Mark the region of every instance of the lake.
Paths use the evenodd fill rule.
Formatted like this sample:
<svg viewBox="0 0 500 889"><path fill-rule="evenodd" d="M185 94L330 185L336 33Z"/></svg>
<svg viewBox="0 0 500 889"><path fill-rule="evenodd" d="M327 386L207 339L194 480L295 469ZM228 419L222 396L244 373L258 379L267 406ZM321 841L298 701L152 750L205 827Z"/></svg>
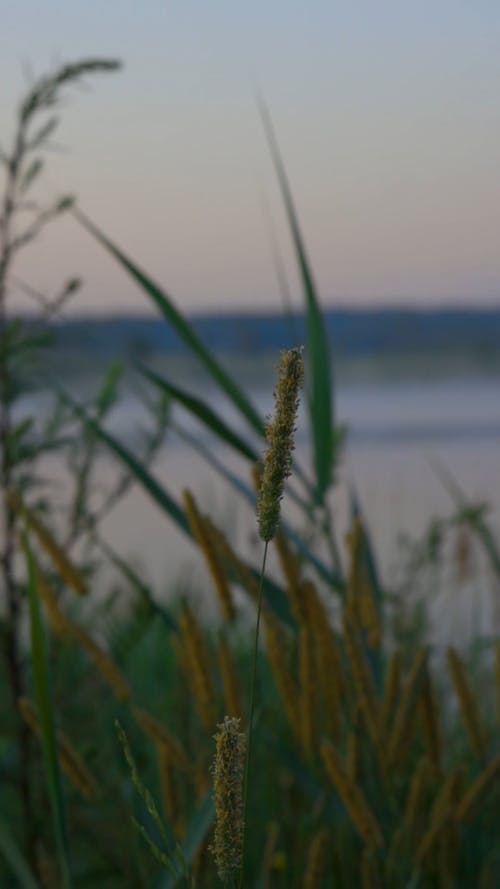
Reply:
<svg viewBox="0 0 500 889"><path fill-rule="evenodd" d="M442 467L457 480L469 501L491 503L491 522L498 533L500 497L500 377L458 376L421 379L404 376L373 376L351 374L337 384L336 417L348 427L346 444L330 500L341 545L349 524L349 493L354 486L371 533L383 581L391 588L401 569L401 534L416 539L422 535L432 517L451 515L454 503L441 477ZM135 486L103 523L102 532L108 542L122 555L130 557L152 584L160 597L168 597L179 586L208 589L207 575L190 542L168 521L145 493ZM177 498L187 485L196 493L200 503L228 533L241 552L259 561L253 512L226 481L176 434L169 434L150 471ZM460 626L486 633L498 626L500 589L481 550L474 543L474 581L457 584L452 571L438 612L443 634L453 635L458 613ZM146 415L140 399L129 391L110 417L109 429L132 447ZM182 385L209 401L224 418L242 428L231 411L208 384L187 377L183 368ZM272 410L272 373L264 381L260 372L257 381L246 380L255 402L264 414ZM249 467L243 460L217 445L215 453L226 469L249 482ZM173 417L208 450L217 442L191 419L177 409ZM302 404L297 433L297 459L307 468L310 460L305 409ZM115 461L104 456L98 474L98 483L108 484L117 471ZM43 414L48 401L38 393L23 408ZM300 514L288 497L284 511L291 522L300 524ZM46 460L46 471L57 480L64 476L56 460ZM78 391L88 389L80 380Z"/></svg>

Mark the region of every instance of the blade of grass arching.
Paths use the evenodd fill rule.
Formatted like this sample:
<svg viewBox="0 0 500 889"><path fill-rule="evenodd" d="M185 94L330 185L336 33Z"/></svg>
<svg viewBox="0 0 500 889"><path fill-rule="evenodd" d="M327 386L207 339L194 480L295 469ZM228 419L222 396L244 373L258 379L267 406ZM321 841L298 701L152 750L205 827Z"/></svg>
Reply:
<svg viewBox="0 0 500 889"><path fill-rule="evenodd" d="M4 822L0 819L0 853L5 860L11 872L15 877L20 889L40 889L40 887L32 875L29 867L18 846Z"/></svg>
<svg viewBox="0 0 500 889"><path fill-rule="evenodd" d="M212 790L210 790L200 806L195 812L188 825L185 838L179 848L177 855L185 869L189 874L189 869L192 865L196 854L201 847L214 823L215 813ZM174 889L180 884L182 880L186 880L186 876L180 874L176 877L168 874L160 879L157 885L157 889Z"/></svg>
<svg viewBox="0 0 500 889"><path fill-rule="evenodd" d="M52 812L56 844L63 889L71 889L72 885L68 842L65 819L64 802L56 738L55 723L51 693L49 667L46 637L40 606L36 568L27 530L24 530L22 538L27 567L28 581L28 593L32 663L35 694L39 716L47 782Z"/></svg>
<svg viewBox="0 0 500 889"><path fill-rule="evenodd" d="M79 209L74 208L70 211L77 220L121 265L155 304L165 319L176 331L178 335L189 349L207 369L210 375L255 431L261 436L264 431L264 424L257 410L238 384L226 371L200 339L192 327L175 305L171 297L136 264L129 258Z"/></svg>
<svg viewBox="0 0 500 889"><path fill-rule="evenodd" d="M258 461L258 454L250 445L221 419L212 408L200 399L185 390L173 385L153 371L141 366L139 372L163 392L179 403L192 414L223 442L230 446L248 460L254 462Z"/></svg>
<svg viewBox="0 0 500 889"><path fill-rule="evenodd" d="M286 212L302 281L306 305L306 315L308 334L307 357L310 375L309 409L312 431L312 439L316 479L316 498L319 503L323 502L332 478L334 449L334 428L332 387L330 353L326 329L319 303L312 273L300 227L290 187L269 112L263 101L259 98L258 105Z"/></svg>

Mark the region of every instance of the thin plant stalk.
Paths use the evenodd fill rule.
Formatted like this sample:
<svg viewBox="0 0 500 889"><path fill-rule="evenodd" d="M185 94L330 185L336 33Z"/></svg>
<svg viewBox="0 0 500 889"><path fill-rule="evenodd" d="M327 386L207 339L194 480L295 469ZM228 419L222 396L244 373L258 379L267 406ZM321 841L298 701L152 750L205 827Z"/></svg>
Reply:
<svg viewBox="0 0 500 889"><path fill-rule="evenodd" d="M268 540L265 543L261 570L260 574L258 602L251 671L249 713L247 731L247 752L245 765L243 789L243 837L242 860L240 874L239 885L240 889L243 885L247 829L248 787L251 760L255 698L259 635L262 608L263 586L268 549Z"/></svg>

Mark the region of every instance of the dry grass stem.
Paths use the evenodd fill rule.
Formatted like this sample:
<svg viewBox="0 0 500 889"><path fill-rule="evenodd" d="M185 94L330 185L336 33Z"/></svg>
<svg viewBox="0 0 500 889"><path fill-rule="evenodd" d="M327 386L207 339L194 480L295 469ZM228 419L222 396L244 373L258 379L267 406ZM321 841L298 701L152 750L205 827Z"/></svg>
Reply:
<svg viewBox="0 0 500 889"><path fill-rule="evenodd" d="M486 752L486 744L476 703L468 682L463 664L457 652L453 647L449 647L447 653L449 670L458 700L464 725L469 741L472 750L479 759L483 760Z"/></svg>

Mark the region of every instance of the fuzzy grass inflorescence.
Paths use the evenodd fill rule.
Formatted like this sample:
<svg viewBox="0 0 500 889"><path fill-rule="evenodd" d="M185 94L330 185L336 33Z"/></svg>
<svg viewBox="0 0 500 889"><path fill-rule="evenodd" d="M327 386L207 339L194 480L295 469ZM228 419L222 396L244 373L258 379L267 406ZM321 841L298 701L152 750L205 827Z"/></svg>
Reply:
<svg viewBox="0 0 500 889"><path fill-rule="evenodd" d="M212 848L220 879L226 884L235 877L241 867L244 829L243 812L243 789L242 785L246 744L245 735L239 731L240 719L226 717L218 726L218 730L215 736L216 744L216 753L212 770L213 774L215 809L215 828Z"/></svg>
<svg viewBox="0 0 500 889"><path fill-rule="evenodd" d="M257 509L260 536L267 543L274 537L278 527L280 516L280 506L284 491L284 482L291 472L295 425L299 401L299 392L302 385L304 373L302 348L294 348L281 352L275 395L275 413L273 418L268 421L266 429L267 450L265 455Z"/></svg>

